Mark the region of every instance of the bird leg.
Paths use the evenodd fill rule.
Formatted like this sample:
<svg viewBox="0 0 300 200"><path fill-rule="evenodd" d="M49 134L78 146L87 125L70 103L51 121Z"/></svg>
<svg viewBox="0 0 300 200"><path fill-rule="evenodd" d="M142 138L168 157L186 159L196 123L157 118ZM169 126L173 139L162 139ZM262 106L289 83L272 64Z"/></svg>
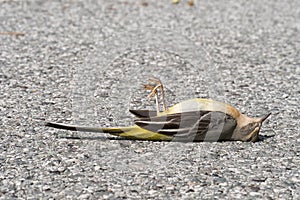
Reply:
<svg viewBox="0 0 300 200"><path fill-rule="evenodd" d="M149 81L156 84L155 86L150 84L144 84L144 89L147 90L151 90L150 94L147 96L150 100L153 97L155 97L157 109L157 113L161 112L160 111L159 102L158 93L158 89L160 89L162 97L162 102L164 111L166 111L165 95L163 85L159 78L152 77L148 79L150 80Z"/></svg>

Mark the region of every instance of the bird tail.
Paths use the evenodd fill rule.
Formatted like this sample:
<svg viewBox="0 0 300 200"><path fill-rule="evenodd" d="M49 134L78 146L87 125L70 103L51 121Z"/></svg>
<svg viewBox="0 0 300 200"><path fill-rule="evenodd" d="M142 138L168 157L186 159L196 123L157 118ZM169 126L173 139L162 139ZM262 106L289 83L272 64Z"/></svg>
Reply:
<svg viewBox="0 0 300 200"><path fill-rule="evenodd" d="M59 129L69 130L72 131L89 132L104 133L108 133L112 135L119 136L121 135L119 134L125 133L131 131L135 128L134 126L130 127L110 127L106 128L96 127L92 127L80 126L70 125L59 123L49 122L44 125L46 126L51 127Z"/></svg>
<svg viewBox="0 0 300 200"><path fill-rule="evenodd" d="M145 140L162 141L170 141L173 137L166 135L150 131L142 128L136 125L127 127L109 127L105 128L93 127L77 126L51 122L49 122L44 125L46 126L61 129L75 131L88 132L107 133L113 135L118 136L129 139Z"/></svg>

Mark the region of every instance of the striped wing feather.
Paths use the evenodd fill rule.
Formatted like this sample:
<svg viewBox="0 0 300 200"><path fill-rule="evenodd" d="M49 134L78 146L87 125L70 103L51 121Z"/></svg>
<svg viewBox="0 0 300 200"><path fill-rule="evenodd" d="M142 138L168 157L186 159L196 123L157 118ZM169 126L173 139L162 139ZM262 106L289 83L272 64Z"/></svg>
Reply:
<svg viewBox="0 0 300 200"><path fill-rule="evenodd" d="M172 136L178 140L199 141L209 140L210 141L230 140L233 131L236 126L236 122L233 117L222 112L214 111L191 111L193 112L188 112L169 114L161 116L145 117L137 118L134 123L141 128L162 134Z"/></svg>

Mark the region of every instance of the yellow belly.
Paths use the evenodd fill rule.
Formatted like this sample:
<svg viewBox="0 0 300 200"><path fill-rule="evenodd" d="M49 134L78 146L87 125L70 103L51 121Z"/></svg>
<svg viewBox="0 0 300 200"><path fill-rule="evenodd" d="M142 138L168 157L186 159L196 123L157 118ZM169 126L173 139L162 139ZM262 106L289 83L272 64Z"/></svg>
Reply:
<svg viewBox="0 0 300 200"><path fill-rule="evenodd" d="M168 141L172 140L173 137L154 132L147 130L135 125L136 126L131 127L131 130L120 134L118 135L121 137L132 139L146 140L163 141Z"/></svg>
<svg viewBox="0 0 300 200"><path fill-rule="evenodd" d="M173 106L169 108L164 112L162 112L158 115L164 115L168 114L185 112L200 111L217 111L226 113L230 115L235 118L239 117L240 116L240 112L238 110L231 106L227 104L209 99L199 98L194 98L196 99L192 99L184 101Z"/></svg>

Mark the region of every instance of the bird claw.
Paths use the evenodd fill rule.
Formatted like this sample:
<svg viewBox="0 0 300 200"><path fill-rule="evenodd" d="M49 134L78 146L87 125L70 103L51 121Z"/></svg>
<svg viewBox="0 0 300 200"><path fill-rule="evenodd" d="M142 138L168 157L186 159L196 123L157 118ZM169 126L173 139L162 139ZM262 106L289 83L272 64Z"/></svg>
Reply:
<svg viewBox="0 0 300 200"><path fill-rule="evenodd" d="M153 97L155 97L156 101L157 111L158 114L160 111L158 95L158 90L160 89L162 97L162 102L164 111L166 111L166 107L164 93L163 85L160 79L154 77L150 77L149 80L150 82L155 84L156 85L147 84L143 84L145 90L149 91L149 90L151 91L149 95L147 96L149 100L150 99Z"/></svg>

